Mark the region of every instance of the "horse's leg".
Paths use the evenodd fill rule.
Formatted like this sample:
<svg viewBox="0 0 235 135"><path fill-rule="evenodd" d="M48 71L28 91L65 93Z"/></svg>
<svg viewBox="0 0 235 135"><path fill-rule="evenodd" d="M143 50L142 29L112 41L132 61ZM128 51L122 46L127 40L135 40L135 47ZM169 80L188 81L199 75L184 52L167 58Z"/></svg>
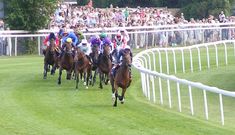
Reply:
<svg viewBox="0 0 235 135"><path fill-rule="evenodd" d="M96 81L96 79L97 69L95 69L94 73L92 86L94 86L94 85Z"/></svg>
<svg viewBox="0 0 235 135"><path fill-rule="evenodd" d="M83 73L84 74L83 79L83 84L85 87L86 83L86 79L87 75L85 70Z"/></svg>
<svg viewBox="0 0 235 135"><path fill-rule="evenodd" d="M92 85L93 81L92 83L93 76L92 75L92 70L91 73L89 77L89 85Z"/></svg>
<svg viewBox="0 0 235 135"><path fill-rule="evenodd" d="M44 77L42 78L46 79L47 77L47 69L48 71L47 67L48 69L48 64L46 62L44 65Z"/></svg>
<svg viewBox="0 0 235 135"><path fill-rule="evenodd" d="M116 107L117 107L117 100L118 94L116 89L115 91L115 98L113 106Z"/></svg>
<svg viewBox="0 0 235 135"><path fill-rule="evenodd" d="M80 79L83 80L83 76L81 71L80 74Z"/></svg>
<svg viewBox="0 0 235 135"><path fill-rule="evenodd" d="M115 93L114 84L114 80L111 74L110 75L110 80L112 91L112 99L114 102L115 98Z"/></svg>
<svg viewBox="0 0 235 135"><path fill-rule="evenodd" d="M58 83L60 86L61 82L61 78L62 72L62 68L60 68L59 71Z"/></svg>
<svg viewBox="0 0 235 135"><path fill-rule="evenodd" d="M107 85L109 81L109 75L107 74L105 74L105 85Z"/></svg>
<svg viewBox="0 0 235 135"><path fill-rule="evenodd" d="M73 71L69 70L68 69L66 79L69 80L71 80L71 72Z"/></svg>
<svg viewBox="0 0 235 135"><path fill-rule="evenodd" d="M87 71L87 76L86 81L87 89L88 87L91 74L91 70L89 68Z"/></svg>
<svg viewBox="0 0 235 135"><path fill-rule="evenodd" d="M54 75L55 73L56 68L56 64L54 64L51 70L51 75Z"/></svg>
<svg viewBox="0 0 235 135"><path fill-rule="evenodd" d="M118 86L116 82L114 80L113 89L113 94L115 94L115 98L113 106L116 107L117 105L117 98L119 97L118 94Z"/></svg>
<svg viewBox="0 0 235 135"><path fill-rule="evenodd" d="M122 93L120 97L119 95L119 101L120 99L122 105L124 102L124 96L126 91L126 87L125 89L122 89Z"/></svg>
<svg viewBox="0 0 235 135"><path fill-rule="evenodd" d="M47 68L47 72L51 71L50 70L50 65L48 63L47 67L48 66Z"/></svg>
<svg viewBox="0 0 235 135"><path fill-rule="evenodd" d="M103 73L100 72L99 75L100 80L100 84L99 88L103 89L103 85L102 84L104 76Z"/></svg>
<svg viewBox="0 0 235 135"><path fill-rule="evenodd" d="M79 74L77 73L75 73L76 85L76 89L78 89L79 76Z"/></svg>

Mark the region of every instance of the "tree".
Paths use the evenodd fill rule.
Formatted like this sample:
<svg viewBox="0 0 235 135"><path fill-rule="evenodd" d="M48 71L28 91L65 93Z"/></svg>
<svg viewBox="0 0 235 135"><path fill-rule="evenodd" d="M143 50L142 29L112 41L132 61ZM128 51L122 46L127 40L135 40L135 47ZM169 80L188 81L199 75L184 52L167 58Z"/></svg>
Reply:
<svg viewBox="0 0 235 135"><path fill-rule="evenodd" d="M212 16L218 17L218 16L221 11L224 11L225 15L227 16L231 14L231 6L229 5L233 4L230 2L233 0L191 0L191 3L190 3L185 6L181 8L181 12L183 12L184 13L186 18L188 19L192 17L195 18L205 18L209 16L210 15L214 15ZM184 1L186 0L182 0Z"/></svg>
<svg viewBox="0 0 235 135"><path fill-rule="evenodd" d="M5 21L8 26L10 29L21 30L28 30L32 32L34 32L39 29L45 28L45 26L49 23L50 17L54 12L56 8L58 0L6 0L5 3L6 14Z"/></svg>

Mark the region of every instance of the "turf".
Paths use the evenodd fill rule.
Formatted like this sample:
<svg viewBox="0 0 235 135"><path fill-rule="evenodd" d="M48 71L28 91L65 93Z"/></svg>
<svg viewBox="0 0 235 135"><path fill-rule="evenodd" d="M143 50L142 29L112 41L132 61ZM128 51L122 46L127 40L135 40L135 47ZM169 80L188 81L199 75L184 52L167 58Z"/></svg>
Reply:
<svg viewBox="0 0 235 135"><path fill-rule="evenodd" d="M33 56L25 56L23 57L0 57L0 134L5 135L51 135L110 135L114 134L129 135L135 135L139 134L146 135L222 135L235 135L235 130L229 126L222 126L218 123L211 122L197 117L192 117L188 114L180 113L174 110L151 103L143 96L141 89L139 73L133 69L133 82L126 94L126 99L125 104L121 105L120 102L116 108L112 107L111 92L111 85L105 86L103 90L98 89L98 84L86 90L80 83L79 91L75 89L75 81L71 81L65 80L65 76L63 76L61 87L57 85L58 72L55 76L49 76L46 80L42 79L43 65L43 57Z"/></svg>

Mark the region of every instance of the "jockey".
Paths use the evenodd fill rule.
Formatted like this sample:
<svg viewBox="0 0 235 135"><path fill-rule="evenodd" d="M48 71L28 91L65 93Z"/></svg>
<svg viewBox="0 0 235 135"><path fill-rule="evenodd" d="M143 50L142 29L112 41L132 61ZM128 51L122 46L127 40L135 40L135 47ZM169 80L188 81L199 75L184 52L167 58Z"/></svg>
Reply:
<svg viewBox="0 0 235 135"><path fill-rule="evenodd" d="M103 38L103 39L100 45L100 53L103 53L103 46L106 45L110 46L110 50L112 50L112 44L111 40L107 37Z"/></svg>
<svg viewBox="0 0 235 135"><path fill-rule="evenodd" d="M91 51L90 45L87 41L86 39L82 39L81 43L78 45L78 48L80 48L82 52L83 52L87 55L89 55Z"/></svg>
<svg viewBox="0 0 235 135"><path fill-rule="evenodd" d="M85 40L85 37L82 32L83 31L78 31L75 33L79 41L79 45L81 43L84 38Z"/></svg>
<svg viewBox="0 0 235 135"><path fill-rule="evenodd" d="M63 33L62 42L63 45L69 37L70 38L72 39L72 43L73 47L76 47L78 45L78 41L79 42L77 37L74 32L68 32L66 29Z"/></svg>
<svg viewBox="0 0 235 135"><path fill-rule="evenodd" d="M50 45L49 41L53 40L55 42L55 46L58 47L59 45L59 39L57 38L56 37L54 33L50 33L45 39L43 42L44 46L43 47L43 53L45 56L45 51L48 46Z"/></svg>
<svg viewBox="0 0 235 135"><path fill-rule="evenodd" d="M129 45L126 45L125 48L120 50L120 59L123 59L121 58L123 54L124 56L124 53L129 52L130 52L131 60L132 63L132 59L133 55L131 49Z"/></svg>
<svg viewBox="0 0 235 135"><path fill-rule="evenodd" d="M123 40L124 42L123 37L119 32L118 35L117 33L113 41L114 47L114 49L121 47L124 43Z"/></svg>
<svg viewBox="0 0 235 135"><path fill-rule="evenodd" d="M126 43L123 38L123 37L119 32L115 37L113 43L113 49L112 54L114 57L114 63L112 64L118 64L119 62L120 57L119 54L120 50L125 48L126 44Z"/></svg>
<svg viewBox="0 0 235 135"><path fill-rule="evenodd" d="M107 36L107 34L103 32L99 35L101 41L103 41Z"/></svg>
<svg viewBox="0 0 235 135"><path fill-rule="evenodd" d="M86 39L82 39L81 43L77 46L77 47L81 49L81 51L85 53L86 57L88 58L91 63L92 63L92 61L89 55L90 55L91 51L91 49L90 45L87 41Z"/></svg>
<svg viewBox="0 0 235 135"><path fill-rule="evenodd" d="M132 63L132 59L133 55L131 49L129 45L126 45L124 49L121 49L118 58L119 56L119 60L118 59L119 63L118 64L114 64L113 68L112 69L112 75L115 75L116 71L120 66L121 62L120 63L121 60L120 59L122 59L122 57L125 53L129 52L131 57L131 61ZM129 67L130 73L130 79L132 77L131 73L131 65L128 65L130 68Z"/></svg>
<svg viewBox="0 0 235 135"><path fill-rule="evenodd" d="M100 51L101 40L100 39L98 36L93 36L95 37L92 37L90 41L91 45L91 48L98 47L99 51Z"/></svg>
<svg viewBox="0 0 235 135"><path fill-rule="evenodd" d="M122 28L123 29L121 29L117 32L120 33L123 37L123 39L126 43L127 45L127 43L130 39L130 38L127 31L126 30Z"/></svg>
<svg viewBox="0 0 235 135"><path fill-rule="evenodd" d="M72 38L67 38L65 42L62 46L62 48L61 52L59 56L60 59L64 53L64 49L66 46L66 44L72 44L73 40L72 42Z"/></svg>
<svg viewBox="0 0 235 135"><path fill-rule="evenodd" d="M96 51L99 51L97 52L98 54L97 55L99 56L99 53L101 41L99 37L97 36L93 36L92 38L91 36L90 43L91 49L91 53L89 55L92 60L92 63L95 65L99 64L98 63L97 59L95 59Z"/></svg>
<svg viewBox="0 0 235 135"><path fill-rule="evenodd" d="M103 54L105 44L106 46L107 44L110 48L111 51L112 49L112 44L111 40L107 37L106 38L105 37L101 43L100 48L100 52L99 56L100 58L101 54ZM112 58L110 53L110 58L112 62Z"/></svg>
<svg viewBox="0 0 235 135"><path fill-rule="evenodd" d="M100 51L102 51L102 46L104 41L107 37L107 34L103 32L99 35L99 37L101 41L100 47Z"/></svg>

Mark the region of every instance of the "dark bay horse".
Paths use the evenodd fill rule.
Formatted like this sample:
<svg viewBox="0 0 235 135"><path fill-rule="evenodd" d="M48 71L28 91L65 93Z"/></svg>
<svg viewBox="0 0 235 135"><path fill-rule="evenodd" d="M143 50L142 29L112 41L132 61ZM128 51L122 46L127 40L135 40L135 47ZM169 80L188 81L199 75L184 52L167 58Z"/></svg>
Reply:
<svg viewBox="0 0 235 135"><path fill-rule="evenodd" d="M102 90L103 88L103 81L107 86L107 84L109 80L109 75L112 68L112 62L110 56L110 46L108 45L104 45L103 48L103 52L99 58L98 61L98 67L100 82L100 86L99 86Z"/></svg>
<svg viewBox="0 0 235 135"><path fill-rule="evenodd" d="M130 86L131 82L130 74L131 74L130 68L131 63L131 59L130 52L128 51L124 53L123 52L122 61L122 62L120 66L117 70L115 75L114 77L111 73L110 76L110 80L112 87L112 97L114 101L114 102L113 106L116 107L117 105L117 99L118 97L122 104L124 103L125 93L127 88ZM118 89L119 87L122 88L122 93L120 97L118 94Z"/></svg>
<svg viewBox="0 0 235 135"><path fill-rule="evenodd" d="M97 66L98 67L97 63L98 65L99 48L99 46L98 45L94 45L94 47L93 45L91 49L92 51L89 55L92 61L92 71L94 71L94 74L91 74L91 78L89 79L92 79L92 86L94 86L95 81L96 83L97 68L98 70Z"/></svg>
<svg viewBox="0 0 235 135"><path fill-rule="evenodd" d="M84 52L82 52L80 48L77 48L75 52L74 63L75 63L75 67L74 69L75 73L76 85L76 89L78 89L79 77L79 75L84 75L84 85L86 85L87 90L88 88L88 84L91 74L92 67L90 61L87 56L86 56Z"/></svg>
<svg viewBox="0 0 235 135"><path fill-rule="evenodd" d="M65 69L67 71L67 75L66 79L69 80L71 79L71 74L74 68L74 61L73 56L72 47L71 43L67 43L67 42L63 45L65 45L65 49L61 57L59 64L59 71L58 84L61 84L61 79L62 71Z"/></svg>
<svg viewBox="0 0 235 135"><path fill-rule="evenodd" d="M46 48L45 52L44 63L44 79L48 78L47 77L47 72L49 69L50 64L52 67L51 71L51 75L54 75L56 68L58 68L58 60L56 52L55 40L53 39L50 40L50 45Z"/></svg>

